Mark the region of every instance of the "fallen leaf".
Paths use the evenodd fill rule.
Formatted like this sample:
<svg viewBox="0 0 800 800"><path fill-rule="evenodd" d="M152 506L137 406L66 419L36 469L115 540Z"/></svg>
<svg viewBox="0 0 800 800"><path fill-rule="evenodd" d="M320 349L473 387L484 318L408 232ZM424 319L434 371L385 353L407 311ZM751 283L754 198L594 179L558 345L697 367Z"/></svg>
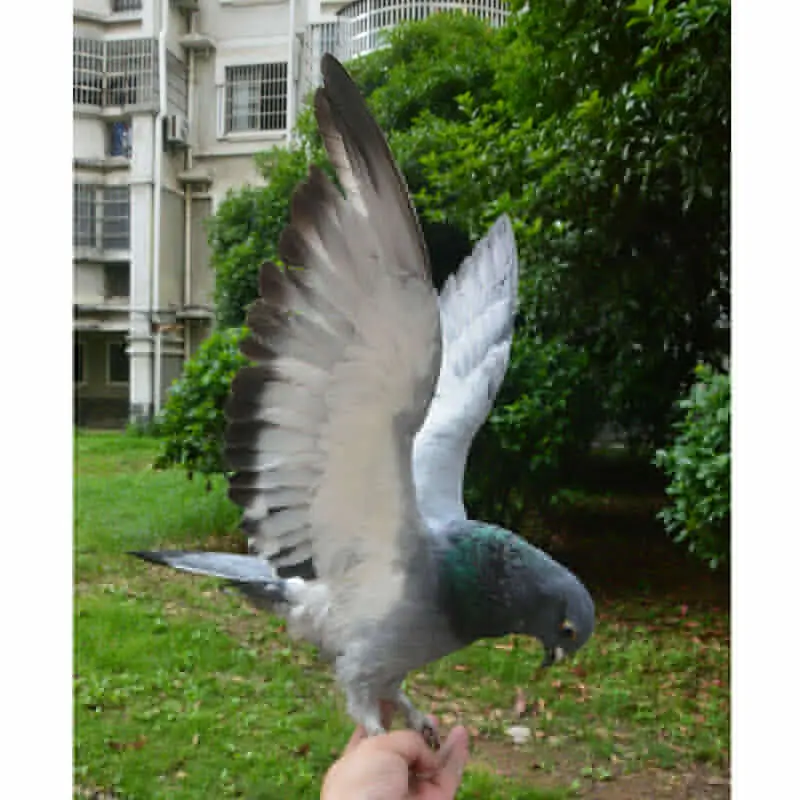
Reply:
<svg viewBox="0 0 800 800"><path fill-rule="evenodd" d="M147 737L143 735L131 742L121 742L110 740L108 742L109 747L118 752L131 749L137 750L142 748L147 741Z"/></svg>
<svg viewBox="0 0 800 800"><path fill-rule="evenodd" d="M513 645L509 644L499 643L494 645L494 648L500 650L508 651L512 651L514 649Z"/></svg>
<svg viewBox="0 0 800 800"><path fill-rule="evenodd" d="M294 755L299 757L303 757L309 753L310 747L309 743L302 744L294 750Z"/></svg>
<svg viewBox="0 0 800 800"><path fill-rule="evenodd" d="M465 665L457 664L453 666L453 670L460 672L469 672L470 668Z"/></svg>
<svg viewBox="0 0 800 800"><path fill-rule="evenodd" d="M573 674L580 678L585 678L587 675L587 671L582 666L578 665L573 668L572 671Z"/></svg>

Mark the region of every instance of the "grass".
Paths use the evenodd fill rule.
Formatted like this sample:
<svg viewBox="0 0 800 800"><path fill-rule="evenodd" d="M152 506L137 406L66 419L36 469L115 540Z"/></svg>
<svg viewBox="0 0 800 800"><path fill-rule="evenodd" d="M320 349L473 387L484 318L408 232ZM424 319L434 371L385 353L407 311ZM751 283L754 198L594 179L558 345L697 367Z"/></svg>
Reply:
<svg viewBox="0 0 800 800"><path fill-rule="evenodd" d="M128 549L171 546L235 547L236 510L225 500L223 483L189 482L180 472L154 472L149 468L157 447L153 440L113 434L76 435L75 636L75 782L77 795L133 798L316 798L322 776L353 729L327 669L316 662L313 649L289 640L279 619L255 612L212 580L172 573L125 556ZM597 634L575 660L540 674L541 649L522 637L480 642L409 677L409 690L420 706L437 714L445 728L459 721L473 733L474 753L459 797L543 800L589 791L595 783L623 785L627 775L656 768L678 774L700 769L715 776L728 766L729 652L727 611L714 605L664 593L615 597L599 591ZM532 734L529 744L513 746L504 731L511 724L526 725Z"/></svg>

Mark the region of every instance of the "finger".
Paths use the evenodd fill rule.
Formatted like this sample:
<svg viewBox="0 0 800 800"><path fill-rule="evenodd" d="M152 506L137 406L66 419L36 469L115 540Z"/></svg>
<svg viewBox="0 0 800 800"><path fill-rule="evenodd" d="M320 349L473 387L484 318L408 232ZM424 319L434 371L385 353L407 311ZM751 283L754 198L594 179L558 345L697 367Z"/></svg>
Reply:
<svg viewBox="0 0 800 800"><path fill-rule="evenodd" d="M438 754L439 770L434 781L442 788L446 797L450 791L453 797L461 781L464 770L469 757L469 737L465 727L457 726L450 733L445 743Z"/></svg>
<svg viewBox="0 0 800 800"><path fill-rule="evenodd" d="M420 734L409 730L400 730L389 733L374 740L375 746L398 755L405 760L411 771L417 774L434 773L439 766L439 762L435 754L429 748Z"/></svg>
<svg viewBox="0 0 800 800"><path fill-rule="evenodd" d="M351 736L344 750L344 755L355 749L367 736L366 730L362 725L358 725Z"/></svg>

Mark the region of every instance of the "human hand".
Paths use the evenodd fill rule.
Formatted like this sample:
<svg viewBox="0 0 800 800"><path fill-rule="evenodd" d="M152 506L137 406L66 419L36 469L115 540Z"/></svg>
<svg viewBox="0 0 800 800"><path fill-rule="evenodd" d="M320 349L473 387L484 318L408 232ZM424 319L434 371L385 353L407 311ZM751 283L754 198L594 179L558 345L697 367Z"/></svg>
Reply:
<svg viewBox="0 0 800 800"><path fill-rule="evenodd" d="M468 735L463 727L455 727L438 753L433 753L419 733L408 730L396 731L368 738L362 726L358 726L352 735L341 758L330 768L323 782L321 800L405 800L410 797L419 800L452 800L460 783L468 757Z"/></svg>

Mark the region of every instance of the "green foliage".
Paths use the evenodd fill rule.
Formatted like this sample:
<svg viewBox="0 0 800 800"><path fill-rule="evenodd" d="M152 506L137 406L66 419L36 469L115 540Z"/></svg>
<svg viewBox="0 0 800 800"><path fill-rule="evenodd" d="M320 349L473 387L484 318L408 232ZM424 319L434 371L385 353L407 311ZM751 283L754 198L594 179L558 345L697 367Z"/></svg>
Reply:
<svg viewBox="0 0 800 800"><path fill-rule="evenodd" d="M731 456L730 435L730 380L727 374L716 372L705 364L696 369L697 380L686 397L678 403L684 415L675 425L675 439L668 448L657 451L655 462L671 479L667 491L672 503L660 515L668 531L677 542L687 541L690 551L714 568L728 561L730 550L730 477Z"/></svg>
<svg viewBox="0 0 800 800"><path fill-rule="evenodd" d="M544 341L522 329L515 338L508 372L489 420L479 433L471 450L465 483L465 498L471 517L499 523L514 530L520 530L524 514L530 503L540 504L547 501L577 455L587 450L596 424L596 416L586 375L586 355L558 340Z"/></svg>
<svg viewBox="0 0 800 800"><path fill-rule="evenodd" d="M691 382L693 365L702 361L718 367L728 353L728 276L730 0L636 0L577 0L564 4L533 0L518 8L503 30L493 29L469 15L439 15L389 31L388 46L350 65L390 143L414 195L432 254L434 281L439 286L501 211L514 218L521 260L521 305L511 365L497 406L475 445L466 484L469 507L488 519L510 524L527 500L546 497L604 424L626 431L639 450L648 452L668 434L673 402ZM286 221L291 191L313 161L329 169L309 109L297 121L298 143L289 151L274 151L260 161L269 184L230 195L211 226L220 323L239 325L255 295L257 269L264 258L275 258L279 233Z"/></svg>
<svg viewBox="0 0 800 800"><path fill-rule="evenodd" d="M219 480L209 493L175 473L147 470L157 445L151 440L96 432L76 435L76 556L74 704L74 796L103 795L130 798L319 798L320 782L353 731L341 694L333 688L331 671L307 645L290 641L279 618L252 610L235 593L220 591L218 581L198 576L179 576L125 555L126 550L148 548L203 548L209 535L232 529L236 516ZM549 711L536 716L536 741L498 766L497 753L510 745L504 729L519 722L512 706L516 687L529 685L541 661L541 645L525 636L482 640L409 676L407 689L422 709L435 711L429 698L449 697L458 708L438 707L443 726L461 723L477 730L459 798L553 798L567 795L565 789L591 765L595 777L607 768L617 774L647 770L635 778L639 796L652 796L643 786L655 766L688 773L691 761L704 761L703 774L714 775L729 762L729 643L727 611L691 604L683 617L675 598L611 602L599 593L597 631L576 659L552 667L551 679L536 683L536 702ZM598 561L615 561L606 538L598 539ZM223 538L212 549L232 548L234 542ZM587 779L582 787L590 796L596 788ZM516 777L500 776L513 768Z"/></svg>
<svg viewBox="0 0 800 800"><path fill-rule="evenodd" d="M461 117L420 116L417 126L404 134L406 150L419 150L425 186L417 195L424 215L462 228L475 237L502 210L519 221L520 254L535 288L527 312L536 332L546 339L558 337L587 352L589 371L606 420L630 432L643 446L664 439L673 400L685 388L698 361L719 365L728 351L729 271L730 3L726 0L695 0L630 4L625 0L580 0L567 4L532 2L500 33L508 43L498 64L496 85L502 96L495 103L479 103L467 92L460 99Z"/></svg>
<svg viewBox="0 0 800 800"><path fill-rule="evenodd" d="M277 249L280 233L288 222L289 208L288 200L294 187L307 175L309 155L305 147L290 149L277 149L258 155L260 171L269 178L266 186L247 186L235 192L230 191L209 222L209 241L211 249L211 266L215 273L215 308L217 323L221 328L243 326L247 309L257 295L259 267L266 260L279 261Z"/></svg>
<svg viewBox="0 0 800 800"><path fill-rule="evenodd" d="M222 444L225 425L224 407L234 375L247 361L239 350L239 345L246 332L242 327L215 332L204 341L193 358L186 362L182 376L172 386L159 423L160 434L164 437L162 450L155 463L156 468L179 466L188 471L190 477L196 472L207 476L224 471Z"/></svg>

